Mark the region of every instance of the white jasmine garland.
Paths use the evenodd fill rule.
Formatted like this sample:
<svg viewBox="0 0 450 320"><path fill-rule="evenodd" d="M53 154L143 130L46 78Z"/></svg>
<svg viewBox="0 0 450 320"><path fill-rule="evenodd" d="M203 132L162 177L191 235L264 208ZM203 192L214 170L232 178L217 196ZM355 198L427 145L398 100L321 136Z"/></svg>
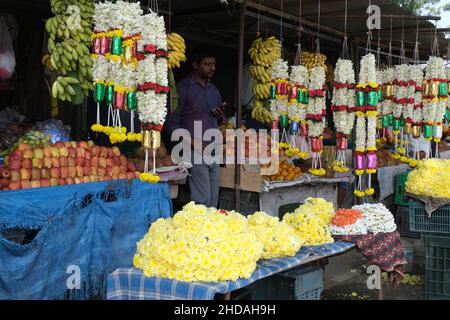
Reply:
<svg viewBox="0 0 450 320"><path fill-rule="evenodd" d="M98 58L93 60L93 78L94 82L101 81L106 81L109 77L109 64L107 60L104 56L100 55L99 54Z"/></svg>
<svg viewBox="0 0 450 320"><path fill-rule="evenodd" d="M353 64L351 60L343 59L338 59L336 66L334 76L335 74L334 80L337 82L341 83L354 84L355 82L355 73L353 68Z"/></svg>
<svg viewBox="0 0 450 320"><path fill-rule="evenodd" d="M355 78L352 61L343 59L338 59L335 70L335 83L354 84ZM342 111L337 111L333 112L333 115L336 131L345 134L350 134L352 128L353 130L355 114L346 110ZM335 106L339 106L354 107L356 99L354 90L346 88L334 88L333 93L332 104Z"/></svg>
<svg viewBox="0 0 450 320"><path fill-rule="evenodd" d="M322 90L325 82L326 77L324 68L321 66L317 66L313 68L312 67L311 74L309 84L309 89L312 90Z"/></svg>
<svg viewBox="0 0 450 320"><path fill-rule="evenodd" d="M439 57L431 56L428 61L426 66L425 73L425 78L426 80L437 79L441 79L446 78L446 73L443 59Z"/></svg>
<svg viewBox="0 0 450 320"><path fill-rule="evenodd" d="M360 70L359 83L363 84L372 83L376 83L377 79L377 77L375 65L375 56L370 53L362 57L360 64Z"/></svg>
<svg viewBox="0 0 450 320"><path fill-rule="evenodd" d="M292 84L293 83L299 85L306 85L308 81L308 70L305 66L299 65L295 65L297 66L291 66L291 72L289 77Z"/></svg>
<svg viewBox="0 0 450 320"><path fill-rule="evenodd" d="M409 69L408 65L404 64L400 65L395 66L395 71L397 78L398 81L403 81L407 82L409 77ZM397 84L395 85L394 86L394 95L396 99L396 100L403 99L408 97L408 91L407 86L402 86L398 84ZM399 118L401 117L403 113L404 105L400 103L394 103L393 108L393 113L394 117Z"/></svg>
<svg viewBox="0 0 450 320"><path fill-rule="evenodd" d="M376 127L377 117L374 117L370 116L372 117L367 117L367 138L366 147L367 149L372 148L370 149L376 148Z"/></svg>
<svg viewBox="0 0 450 320"><path fill-rule="evenodd" d="M112 20L112 15L114 12L114 4L108 1L105 2L95 3L95 9L94 13L93 20L95 27L94 31L105 32L109 30L111 26L110 24Z"/></svg>
<svg viewBox="0 0 450 320"><path fill-rule="evenodd" d="M279 119L280 115L278 108L277 100L273 99L274 100L270 100L270 111L272 115L272 119L276 120Z"/></svg>
<svg viewBox="0 0 450 320"><path fill-rule="evenodd" d="M156 31L156 40L155 44L158 49L167 51L167 39L165 25L164 16L160 16L156 19L155 23Z"/></svg>
<svg viewBox="0 0 450 320"><path fill-rule="evenodd" d="M415 83L416 81L416 87L418 86L422 86L423 80L423 72L422 68L418 65L411 65L410 68L410 77ZM414 123L419 123L423 120L422 113L422 109L421 107L419 108L414 108L412 118ZM415 90L414 95L414 99L415 103L413 103L417 106L422 104L422 91L420 90Z"/></svg>
<svg viewBox="0 0 450 320"><path fill-rule="evenodd" d="M141 34L142 38L138 43L138 50L142 52L144 50L144 46L149 44L156 45L157 37L157 25L156 27L157 14L153 12L149 12L151 13L145 15L140 18L141 22Z"/></svg>
<svg viewBox="0 0 450 320"><path fill-rule="evenodd" d="M359 218L354 224L348 225L341 227L332 224L328 227L332 235L366 235L368 232L367 227L363 219Z"/></svg>
<svg viewBox="0 0 450 320"><path fill-rule="evenodd" d="M375 233L388 233L396 231L396 225L392 213L381 203L376 204L365 204L353 206L352 209L357 210L361 212L363 217L362 218L367 228L368 232Z"/></svg>
<svg viewBox="0 0 450 320"><path fill-rule="evenodd" d="M272 72L271 70L272 78L273 80L278 79L287 79L289 78L289 74L288 72L289 68L288 66L288 62L281 59L276 59L272 67Z"/></svg>
<svg viewBox="0 0 450 320"><path fill-rule="evenodd" d="M167 59L163 58L157 58L155 67L156 73L156 83L157 83L162 86L168 86L168 68Z"/></svg>
<svg viewBox="0 0 450 320"><path fill-rule="evenodd" d="M366 148L366 124L365 117L363 116L356 116L356 139L355 143L356 151L364 152Z"/></svg>
<svg viewBox="0 0 450 320"><path fill-rule="evenodd" d="M309 120L307 121L308 125L308 136L311 137L320 137L322 134L325 127L325 125L324 121L317 121Z"/></svg>

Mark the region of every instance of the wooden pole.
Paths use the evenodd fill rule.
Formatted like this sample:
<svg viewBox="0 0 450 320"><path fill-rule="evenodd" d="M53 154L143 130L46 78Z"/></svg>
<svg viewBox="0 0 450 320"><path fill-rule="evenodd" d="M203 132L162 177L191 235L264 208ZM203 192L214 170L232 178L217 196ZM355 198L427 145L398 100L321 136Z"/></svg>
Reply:
<svg viewBox="0 0 450 320"><path fill-rule="evenodd" d="M236 128L236 129L240 130L242 119L243 81L243 71L244 49L245 27L245 15L247 3L247 0L244 0L240 6L240 15L239 34L238 57L238 67L237 100ZM238 162L238 157L240 160L240 153L241 149L236 140L235 167L235 210L240 212L240 193L241 189L240 182L240 176L241 166Z"/></svg>

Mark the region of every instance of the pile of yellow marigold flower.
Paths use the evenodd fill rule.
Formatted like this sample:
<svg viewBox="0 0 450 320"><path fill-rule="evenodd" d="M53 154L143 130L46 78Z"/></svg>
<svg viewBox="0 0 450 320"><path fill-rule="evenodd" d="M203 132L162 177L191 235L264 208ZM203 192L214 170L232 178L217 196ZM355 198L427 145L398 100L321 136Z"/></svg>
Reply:
<svg viewBox="0 0 450 320"><path fill-rule="evenodd" d="M297 235L302 241L304 246L320 245L328 243L333 243L334 241L329 230L329 224L330 224L334 214L334 209L333 204L321 198L308 198L303 205L298 208L292 213L284 214L283 221L294 228Z"/></svg>
<svg viewBox="0 0 450 320"><path fill-rule="evenodd" d="M263 250L261 259L279 258L289 256L294 256L300 249L302 242L295 233L295 230L290 226L283 222L280 222L277 217L270 216L264 212L256 212L252 215L248 216L248 222L251 228L255 233L258 239L263 245Z"/></svg>
<svg viewBox="0 0 450 320"><path fill-rule="evenodd" d="M192 201L172 218L164 219L159 219L151 225L149 231L137 245L137 252L132 262L136 268L142 269L145 275L149 277L156 276L185 281L198 281L213 282L230 280L234 281L240 278L249 278L256 268L256 262L260 259L263 252L263 245L256 237L245 217L233 211L229 212L206 207L202 205L196 205Z"/></svg>
<svg viewBox="0 0 450 320"><path fill-rule="evenodd" d="M412 194L424 196L443 198L450 198L450 159L429 159L420 161L419 162L417 169L409 173L406 183L406 191Z"/></svg>

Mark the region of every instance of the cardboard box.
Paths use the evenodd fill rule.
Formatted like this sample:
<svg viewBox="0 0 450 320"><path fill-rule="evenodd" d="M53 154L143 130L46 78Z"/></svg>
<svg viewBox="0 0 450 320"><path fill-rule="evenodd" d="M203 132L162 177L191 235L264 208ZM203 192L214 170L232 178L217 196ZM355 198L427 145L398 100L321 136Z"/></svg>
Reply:
<svg viewBox="0 0 450 320"><path fill-rule="evenodd" d="M260 170L254 165L242 165L241 167L240 186L242 190L260 193L262 192L262 178ZM228 188L235 189L235 170L234 165L228 165L225 167L220 167L220 187L224 187Z"/></svg>

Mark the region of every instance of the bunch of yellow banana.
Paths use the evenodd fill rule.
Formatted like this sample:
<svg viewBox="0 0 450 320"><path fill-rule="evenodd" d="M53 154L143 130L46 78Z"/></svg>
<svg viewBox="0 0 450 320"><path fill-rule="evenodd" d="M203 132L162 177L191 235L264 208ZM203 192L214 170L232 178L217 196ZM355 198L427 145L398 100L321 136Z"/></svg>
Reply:
<svg viewBox="0 0 450 320"><path fill-rule="evenodd" d="M326 62L327 57L323 54L319 54L317 57L315 53L305 51L302 53L301 60L301 64L305 66L308 70L310 74L312 67L313 69L316 65L316 61L318 66L322 66L324 69L326 73L328 68Z"/></svg>
<svg viewBox="0 0 450 320"><path fill-rule="evenodd" d="M252 118L262 123L271 123L272 119L272 116L270 112L264 105L261 101L255 100L253 106L253 108L251 114Z"/></svg>
<svg viewBox="0 0 450 320"><path fill-rule="evenodd" d="M281 56L281 46L279 40L274 37L270 37L264 40L260 36L255 40L254 40L249 50L248 51L249 55L252 60L254 65L261 66L265 68L271 68L273 63Z"/></svg>
<svg viewBox="0 0 450 320"><path fill-rule="evenodd" d="M92 60L90 54L92 27L92 21L95 8L95 0L51 0L51 9L55 16L47 20L45 26L46 30L49 34L48 44L49 58L45 54L42 61L49 69L61 75L65 76L72 72L76 72L79 83L85 96L89 96L89 90L92 90ZM64 97L67 101L71 101L71 94L72 90L68 89L67 91L60 90L55 92L68 92L68 95L60 93L57 97ZM61 87L61 83L57 84L53 84L52 88L57 87Z"/></svg>
<svg viewBox="0 0 450 320"><path fill-rule="evenodd" d="M72 85L80 84L78 80L72 77L63 77L59 76L52 86L52 94L53 98L62 100L63 101L71 101L72 99L71 97L75 95L75 91Z"/></svg>
<svg viewBox="0 0 450 320"><path fill-rule="evenodd" d="M278 39L274 37L270 37L264 40L259 36L252 44L248 52L253 64L249 68L250 75L255 79L253 83L253 93L255 98L252 113L252 117L256 120L263 123L271 123L271 115L269 110L264 107L263 101L270 98L271 74L271 68L274 63L281 55L281 45Z"/></svg>
<svg viewBox="0 0 450 320"><path fill-rule="evenodd" d="M170 69L174 69L175 67L180 68L180 63L186 61L185 53L186 49L185 41L179 34L175 33L167 34L167 47L169 51L168 65Z"/></svg>

